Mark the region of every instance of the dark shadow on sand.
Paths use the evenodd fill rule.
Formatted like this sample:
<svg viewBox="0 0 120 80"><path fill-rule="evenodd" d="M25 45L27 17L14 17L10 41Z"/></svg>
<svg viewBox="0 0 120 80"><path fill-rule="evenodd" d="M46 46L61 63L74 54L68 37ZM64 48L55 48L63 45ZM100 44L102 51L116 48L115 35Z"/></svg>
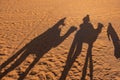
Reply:
<svg viewBox="0 0 120 80"><path fill-rule="evenodd" d="M120 40L116 32L111 23L108 24L107 35L109 40L113 40L112 41L114 48L114 55L116 58L120 58Z"/></svg>
<svg viewBox="0 0 120 80"><path fill-rule="evenodd" d="M66 18L62 18L62 19L58 21L55 25L40 35L32 40L21 49L15 53L15 54L2 64L0 66L0 72L3 69L13 61L20 55L20 57L8 68L3 72L0 75L0 79L2 79L5 75L13 70L23 62L24 62L24 61L29 55L30 54L35 54L36 56L35 58L27 68L24 73L21 74L18 80L23 80L25 77L34 66L40 59L41 57L51 49L58 46L61 43L73 32L77 29L75 27L71 27L66 33L65 35L61 36L60 37L61 28L65 25L64 22Z"/></svg>
<svg viewBox="0 0 120 80"><path fill-rule="evenodd" d="M93 26L90 22L90 19L88 14L87 16L83 18L83 22L80 26L80 28L75 35L75 36L70 49L68 55L67 59L66 64L63 71L61 76L59 80L66 80L67 75L70 69L75 61L75 60L80 54L82 49L82 45L83 43L87 43L88 45L87 53L84 66L83 68L81 80L85 80L85 76L86 77L88 62L89 63L90 75L90 80L93 80L93 67L92 56L92 52L93 44L96 40L98 36L102 29L103 25L104 24L98 23L98 28L96 29L95 30Z"/></svg>

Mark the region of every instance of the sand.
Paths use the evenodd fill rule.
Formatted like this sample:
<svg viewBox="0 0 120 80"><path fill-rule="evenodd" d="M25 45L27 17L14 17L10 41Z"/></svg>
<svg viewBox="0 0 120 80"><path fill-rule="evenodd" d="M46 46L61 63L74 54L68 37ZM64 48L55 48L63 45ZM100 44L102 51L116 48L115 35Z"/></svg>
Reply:
<svg viewBox="0 0 120 80"><path fill-rule="evenodd" d="M120 0L0 0L0 79L3 80L61 80L75 80L120 80L120 61L119 57L120 53L120 45L118 41L120 40ZM91 51L92 52L88 51L88 47L89 47L87 43L83 43L82 49L79 54L74 60L73 58L69 60L68 57L70 54L71 47L75 38L75 35L80 29L79 25L83 23L83 18L89 14L90 22L94 27L95 30L99 24L97 23L101 23L105 26L101 30L101 32L97 35L96 39L93 44ZM112 23L112 28L108 29L108 23ZM110 32L110 40L108 39L107 32ZM60 26L61 30L54 28L55 26L59 27ZM92 36L86 33L85 33L90 37ZM62 40L60 36L64 36ZM61 25L63 23L66 25ZM68 33L66 36L66 31ZM64 18L64 20L60 20ZM64 67L67 66L67 68Z"/></svg>

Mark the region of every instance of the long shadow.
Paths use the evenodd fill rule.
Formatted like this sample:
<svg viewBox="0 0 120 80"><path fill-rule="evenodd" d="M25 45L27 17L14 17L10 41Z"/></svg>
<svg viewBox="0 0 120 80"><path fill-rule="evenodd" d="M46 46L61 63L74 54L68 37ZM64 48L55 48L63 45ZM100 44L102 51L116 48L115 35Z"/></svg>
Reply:
<svg viewBox="0 0 120 80"><path fill-rule="evenodd" d="M116 32L111 23L108 24L107 35L109 40L113 39L112 40L114 48L114 55L116 58L120 58L120 40Z"/></svg>
<svg viewBox="0 0 120 80"><path fill-rule="evenodd" d="M23 80L25 77L34 66L40 59L41 57L51 49L58 46L61 43L73 32L77 29L75 27L71 27L63 36L60 36L61 29L65 24L64 22L66 18L62 18L62 19L58 21L55 25L40 35L32 40L21 49L17 52L11 57L1 65L0 66L0 70L2 70L4 68L14 60L20 55L20 57L8 68L3 72L0 75L0 79L2 79L5 75L13 70L18 66L26 59L29 54L35 54L36 56L36 57L33 61L28 67L23 74L21 74L18 80Z"/></svg>
<svg viewBox="0 0 120 80"><path fill-rule="evenodd" d="M67 75L75 60L80 54L82 49L82 45L83 43L87 43L88 44L88 48L85 62L83 69L81 80L85 80L87 67L89 61L90 63L89 67L90 69L90 79L92 80L93 78L93 70L92 55L92 50L93 44L96 40L98 36L102 29L103 25L104 24L98 23L98 28L96 29L95 30L93 26L90 22L90 19L88 14L87 17L86 15L83 19L83 22L80 26L80 28L75 35L73 42L69 51L69 53L67 59L66 64L63 71L61 76L59 80L65 80Z"/></svg>

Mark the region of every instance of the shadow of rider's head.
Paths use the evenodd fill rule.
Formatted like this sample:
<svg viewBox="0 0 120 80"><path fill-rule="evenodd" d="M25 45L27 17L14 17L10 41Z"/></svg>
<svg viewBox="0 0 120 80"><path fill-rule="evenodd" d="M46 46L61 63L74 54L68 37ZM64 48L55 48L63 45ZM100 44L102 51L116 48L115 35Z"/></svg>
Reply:
<svg viewBox="0 0 120 80"><path fill-rule="evenodd" d="M83 19L84 24L85 23L89 23L90 20L89 15L86 15Z"/></svg>

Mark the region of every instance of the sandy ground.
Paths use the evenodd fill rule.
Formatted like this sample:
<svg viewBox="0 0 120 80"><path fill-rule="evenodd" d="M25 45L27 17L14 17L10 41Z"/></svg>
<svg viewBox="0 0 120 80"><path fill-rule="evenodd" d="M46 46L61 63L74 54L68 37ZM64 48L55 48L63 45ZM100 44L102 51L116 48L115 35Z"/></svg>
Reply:
<svg viewBox="0 0 120 80"><path fill-rule="evenodd" d="M68 74L66 71L66 80L120 80L120 60L116 57L114 52L115 48L113 44L116 42L109 41L107 34L108 24L110 22L113 28L112 27L113 32L114 36L118 36L120 39L120 0L0 0L0 76L1 80L38 80L58 80L63 76L62 74L66 64L69 67L71 66L70 71L68 68ZM73 43L74 38L75 34L79 29L79 24L83 23L83 19L87 14L90 15L90 21L93 25L95 29L96 29L99 22L103 24L104 26L101 31L93 45L91 55L87 56L88 43L83 43L82 50L73 63L70 66L70 62L66 63L67 57ZM57 38L56 34L59 34L56 29L50 32L48 31L55 26L59 26L60 22L65 16L66 18L64 22L65 26L61 29L60 36L64 36L67 31L72 27L70 26L74 26L78 29L73 32L73 31L63 40L59 43L54 46L51 46L55 43L57 43ZM117 42L118 38L116 37L110 37ZM120 46L117 50L118 54L120 54ZM13 56L16 54L18 56ZM114 33L118 33L116 35Z"/></svg>

